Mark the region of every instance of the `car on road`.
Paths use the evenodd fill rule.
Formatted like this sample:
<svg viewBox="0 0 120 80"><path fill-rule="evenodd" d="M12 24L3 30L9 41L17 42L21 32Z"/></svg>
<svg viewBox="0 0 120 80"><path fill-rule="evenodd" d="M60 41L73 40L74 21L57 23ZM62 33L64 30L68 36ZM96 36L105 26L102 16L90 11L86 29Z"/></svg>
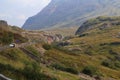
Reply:
<svg viewBox="0 0 120 80"><path fill-rule="evenodd" d="M11 43L9 46L9 47L14 48L15 47L15 43Z"/></svg>

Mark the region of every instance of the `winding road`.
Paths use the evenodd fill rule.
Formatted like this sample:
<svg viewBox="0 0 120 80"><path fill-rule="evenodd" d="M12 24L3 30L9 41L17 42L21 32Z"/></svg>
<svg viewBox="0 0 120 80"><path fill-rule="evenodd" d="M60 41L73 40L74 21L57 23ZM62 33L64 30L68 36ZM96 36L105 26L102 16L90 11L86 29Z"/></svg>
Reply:
<svg viewBox="0 0 120 80"><path fill-rule="evenodd" d="M15 47L18 48L28 46L36 43L28 42L27 43L15 44ZM8 45L3 45L5 46L0 46L0 52L5 50L8 49L13 48Z"/></svg>

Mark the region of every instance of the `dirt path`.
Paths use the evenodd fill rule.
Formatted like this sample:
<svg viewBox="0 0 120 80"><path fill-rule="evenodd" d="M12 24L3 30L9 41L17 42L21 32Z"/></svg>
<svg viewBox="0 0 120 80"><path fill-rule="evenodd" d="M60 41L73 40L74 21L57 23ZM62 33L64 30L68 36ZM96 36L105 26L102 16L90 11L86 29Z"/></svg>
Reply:
<svg viewBox="0 0 120 80"><path fill-rule="evenodd" d="M79 73L79 77L84 79L85 80L97 80L95 78L91 77L90 76L85 74Z"/></svg>

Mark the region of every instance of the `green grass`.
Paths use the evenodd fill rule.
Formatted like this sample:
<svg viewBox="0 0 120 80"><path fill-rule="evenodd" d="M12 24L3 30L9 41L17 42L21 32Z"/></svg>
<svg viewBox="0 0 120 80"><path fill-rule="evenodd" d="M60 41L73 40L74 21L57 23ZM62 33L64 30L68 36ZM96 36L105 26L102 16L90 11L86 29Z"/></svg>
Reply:
<svg viewBox="0 0 120 80"><path fill-rule="evenodd" d="M56 80L55 78L53 79L52 77L45 74L41 73L41 68L39 64L39 63L36 62L20 50L17 48L13 49L15 48L11 49L9 49L5 51L0 52L0 73L6 75L4 76L8 76L10 78L17 80L47 80L45 79L50 80Z"/></svg>
<svg viewBox="0 0 120 80"><path fill-rule="evenodd" d="M14 48L8 49L4 51L0 52L0 60L1 68L3 68L4 69L0 69L1 73L13 79L17 79L20 78L20 80L29 80L32 78L31 77L35 79L33 80L38 80L40 77L37 76L41 76L46 79L47 77L47 80L73 80L80 80L80 78L78 75L79 73L83 73L87 74L91 76L95 76L102 77L106 80L107 80L110 78L114 78L115 80L119 80L120 78L120 73L119 75L120 69L120 33L119 35L120 30L120 26L118 25L109 25L111 26L106 28L102 30L101 31L100 26L104 23L99 23L96 25L91 29L84 32L84 33L77 37L69 38L69 40L72 44L65 46L60 47L55 44L47 45L43 46L44 44L41 43L40 45L38 44L27 46L24 48L30 51L33 55L37 56L43 61L37 62L29 56L27 55L18 48ZM45 53L41 54L39 49L43 47L45 50ZM19 72L18 73L17 75L15 71ZM32 74L31 76L29 75ZM36 79L35 77L36 75Z"/></svg>
<svg viewBox="0 0 120 80"><path fill-rule="evenodd" d="M97 69L97 76L104 77L106 79L111 78L115 78L113 79L119 80L120 78L120 73L119 75L120 69L119 65L120 59L119 61L120 51L120 46L119 42L120 42L119 34L120 30L120 26L118 25L109 25L111 26L102 30L99 29L100 25L102 25L101 23L96 25L95 26L95 27L83 33L84 34L88 34L86 35L70 39L68 40L73 44L64 47L60 47L56 46L54 47L50 50L46 51L45 55L45 59L51 63L51 64L55 64L60 65L60 67L64 68L65 67L71 67L75 70L79 72L82 72L85 68L85 67L90 65ZM70 51L71 48L78 48L81 50L77 51ZM104 63L106 64L103 64Z"/></svg>

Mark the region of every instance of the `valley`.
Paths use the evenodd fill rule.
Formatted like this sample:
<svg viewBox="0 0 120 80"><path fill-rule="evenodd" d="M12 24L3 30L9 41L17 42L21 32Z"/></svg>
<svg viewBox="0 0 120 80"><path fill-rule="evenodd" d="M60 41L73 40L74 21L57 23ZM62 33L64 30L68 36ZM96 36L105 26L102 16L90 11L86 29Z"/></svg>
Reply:
<svg viewBox="0 0 120 80"><path fill-rule="evenodd" d="M0 25L0 80L120 80L120 0L74 0L28 0L1 0Z"/></svg>
<svg viewBox="0 0 120 80"><path fill-rule="evenodd" d="M29 31L18 28L14 26L8 26L6 22L2 20L0 26L1 30L0 47L0 74L2 74L11 79L18 80L119 80L120 78L120 73L119 75L120 69L120 23L119 25L120 18L118 17L104 17L102 16L100 17L95 18L85 21L77 31L76 29L76 36L74 31L74 34L70 36L71 35L64 35L56 32L50 31ZM1 50L4 46L11 44L15 42L16 46L12 48L11 47ZM13 33L11 35L7 34L9 33ZM2 40L3 38L4 36L4 40ZM7 27L9 28L4 28Z"/></svg>

